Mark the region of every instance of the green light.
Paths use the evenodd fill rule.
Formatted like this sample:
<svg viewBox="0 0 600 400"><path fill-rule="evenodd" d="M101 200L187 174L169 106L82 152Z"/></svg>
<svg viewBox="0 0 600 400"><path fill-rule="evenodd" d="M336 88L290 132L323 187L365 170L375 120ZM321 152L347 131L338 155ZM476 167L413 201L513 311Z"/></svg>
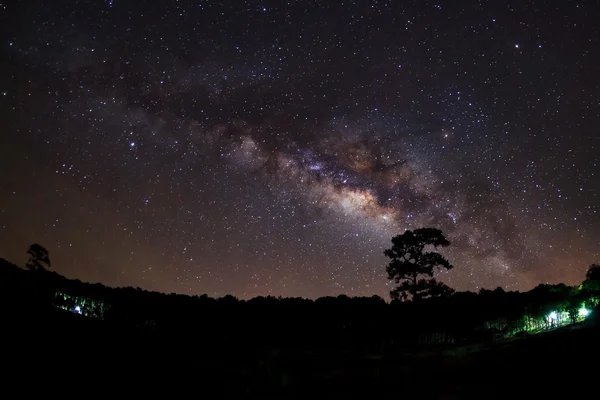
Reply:
<svg viewBox="0 0 600 400"><path fill-rule="evenodd" d="M587 310L587 309L583 307L579 309L578 314L579 316L586 317L589 315L589 310Z"/></svg>

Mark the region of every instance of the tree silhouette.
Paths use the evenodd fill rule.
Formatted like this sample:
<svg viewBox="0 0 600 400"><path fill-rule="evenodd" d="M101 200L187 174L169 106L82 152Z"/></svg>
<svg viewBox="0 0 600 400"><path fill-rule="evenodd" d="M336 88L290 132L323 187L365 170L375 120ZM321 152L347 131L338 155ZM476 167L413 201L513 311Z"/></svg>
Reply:
<svg viewBox="0 0 600 400"><path fill-rule="evenodd" d="M49 258L49 254L48 250L39 244L35 243L28 248L27 254L30 256L28 262L26 263L26 267L31 270L43 270L47 269L43 266L51 267L51 263Z"/></svg>
<svg viewBox="0 0 600 400"><path fill-rule="evenodd" d="M449 269L453 267L444 256L436 252L425 251L427 246L440 247L448 247L450 243L439 229L429 228L423 228L412 231L408 230L403 234L392 237L392 248L385 250L384 254L391 260L386 268L388 279L393 280L399 285L390 292L391 299L399 299L406 300L409 294L414 302L427 297L437 297L450 294L454 291L442 282L438 282L433 276L435 269Z"/></svg>
<svg viewBox="0 0 600 400"><path fill-rule="evenodd" d="M600 281L600 265L596 264L593 264L588 267L588 269L586 273L586 279L598 281Z"/></svg>
<svg viewBox="0 0 600 400"><path fill-rule="evenodd" d="M600 292L600 265L596 264L591 264L586 273L586 279L583 283L583 288L589 291L596 292Z"/></svg>

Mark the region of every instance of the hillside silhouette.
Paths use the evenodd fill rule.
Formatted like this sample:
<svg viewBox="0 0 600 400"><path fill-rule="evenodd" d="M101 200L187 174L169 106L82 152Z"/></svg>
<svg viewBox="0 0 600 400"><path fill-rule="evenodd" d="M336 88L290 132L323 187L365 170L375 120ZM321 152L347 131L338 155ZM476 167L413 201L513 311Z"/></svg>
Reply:
<svg viewBox="0 0 600 400"><path fill-rule="evenodd" d="M590 305L597 302L596 270L592 266L582 286L541 285L526 293L482 290L478 293L465 292L414 302L393 301L388 303L378 296L357 298L342 296L315 299L260 297L245 301L229 296L217 298L150 292L136 288L114 288L72 280L45 269L25 270L0 258L0 299L6 335L3 339L7 357L14 369L27 368L33 358L40 371L40 378L52 382L67 371L74 376L103 376L103 385L125 385L148 389L148 382L178 382L173 390L202 382L202 392L228 395L251 394L304 395L313 393L346 394L394 394L402 386L402 393L430 398L467 398L486 390L486 397L500 398L519 385L532 393L546 393L549 389L536 376L555 373L564 365L572 366L560 372L562 379L592 379L595 370L584 366L599 353L596 313Z"/></svg>

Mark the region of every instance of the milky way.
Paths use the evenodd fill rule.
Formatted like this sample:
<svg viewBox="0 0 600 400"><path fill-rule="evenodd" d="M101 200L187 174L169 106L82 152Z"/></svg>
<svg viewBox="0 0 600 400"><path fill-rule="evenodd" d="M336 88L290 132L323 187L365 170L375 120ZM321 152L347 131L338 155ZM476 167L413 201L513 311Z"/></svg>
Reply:
<svg viewBox="0 0 600 400"><path fill-rule="evenodd" d="M439 278L459 290L486 288L528 289L541 282L580 282L589 263L598 262L600 185L598 176L600 104L598 5L590 2L549 5L543 2L438 4L373 1L331 2L227 1L170 2L161 5L150 2L86 1L71 10L46 2L5 6L0 85L3 132L0 139L0 256L23 263L27 246L36 240L48 248L57 271L71 277L113 285L131 285L160 291L219 296L229 293L244 298L260 295L317 297L336 294L386 296L391 287L386 278L384 251L393 235L415 227L442 228L453 244L444 252L456 268Z"/></svg>

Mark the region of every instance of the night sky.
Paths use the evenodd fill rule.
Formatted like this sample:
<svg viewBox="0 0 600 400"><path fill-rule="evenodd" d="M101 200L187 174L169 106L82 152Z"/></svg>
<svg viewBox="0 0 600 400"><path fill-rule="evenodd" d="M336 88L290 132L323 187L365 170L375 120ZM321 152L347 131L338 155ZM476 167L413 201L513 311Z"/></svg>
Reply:
<svg viewBox="0 0 600 400"><path fill-rule="evenodd" d="M438 1L173 1L77 1L25 1L1 5L0 82L0 255L23 266L28 245L37 241L49 249L54 270L69 277L116 286L130 285L167 292L248 298L260 295L316 297L342 294L387 296L392 284L387 280L383 252L394 235L417 227L438 227L453 244L443 252L456 267L439 278L457 290L501 287L525 291L540 283L581 283L588 265L600 261L600 24L600 7L597 1Z"/></svg>

